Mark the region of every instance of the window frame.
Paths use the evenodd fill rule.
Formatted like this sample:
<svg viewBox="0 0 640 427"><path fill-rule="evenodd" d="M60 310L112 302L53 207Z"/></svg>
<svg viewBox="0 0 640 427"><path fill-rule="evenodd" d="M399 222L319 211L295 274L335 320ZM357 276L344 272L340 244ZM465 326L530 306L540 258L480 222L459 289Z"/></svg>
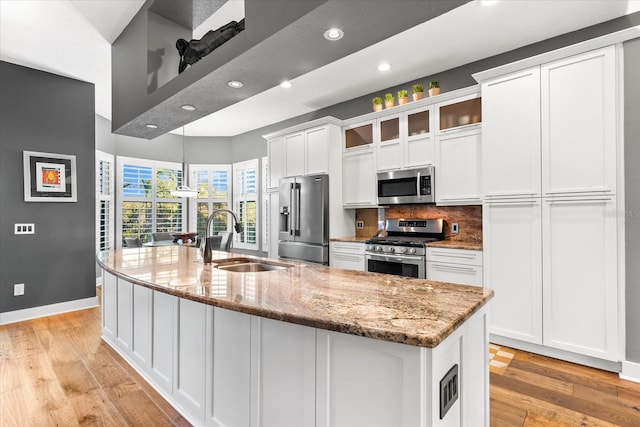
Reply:
<svg viewBox="0 0 640 427"><path fill-rule="evenodd" d="M233 210L239 216L242 222L240 204L254 202L255 204L255 243L249 243L241 241L241 237L238 233L234 234L234 247L248 250L259 251L261 238L260 233L261 224L260 219L260 214L261 208L259 195L261 190L260 185L260 175L259 158L233 163L232 167L233 177ZM255 172L255 193L244 193L241 184L237 182L238 176L238 172L242 170L251 170L252 168ZM244 232L246 236L248 228L246 221L243 221Z"/></svg>
<svg viewBox="0 0 640 427"><path fill-rule="evenodd" d="M117 193L118 201L116 205L116 244L118 248L122 247L123 238L122 236L123 204L126 202L151 202L151 216L152 220L151 229L151 233L157 232L157 206L161 203L177 203L181 205L181 219L179 232L186 229L188 213L186 209L187 205L182 197L173 197L169 198L161 197L157 197L157 173L158 169L166 169L178 171L178 177L177 186L182 185L184 171L182 163L161 161L121 156L116 156L117 172ZM125 164L141 167L150 167L152 170L151 176L152 182L151 181L152 192L151 197L139 196L125 196L123 191L124 175L124 168Z"/></svg>
<svg viewBox="0 0 640 427"><path fill-rule="evenodd" d="M116 173L115 156L111 154L98 150L95 151L95 189L96 193L95 198L96 242L96 251L109 250L115 248L114 244L115 230L115 189ZM106 187L107 193L104 192L105 186L100 184L104 182L104 175L101 177L102 168L100 166L101 163L109 164L110 171ZM107 203L105 219L103 221L102 210L102 205L103 201ZM104 239L104 246L102 243Z"/></svg>
<svg viewBox="0 0 640 427"><path fill-rule="evenodd" d="M197 207L199 203L207 202L207 212L211 212L215 203L226 203L227 208L231 210L233 207L233 184L232 165L228 164L190 164L188 177L189 179L189 187L199 192L197 177L197 172L207 172L209 185L209 194L207 198L203 198L197 197L189 199L189 219L188 217L189 230L198 231L198 212ZM228 189L226 198L214 197L213 188L213 173L217 171L223 171L227 172L228 179L227 183ZM226 231L233 231L232 225L232 221L227 220ZM205 237L199 235L200 239Z"/></svg>

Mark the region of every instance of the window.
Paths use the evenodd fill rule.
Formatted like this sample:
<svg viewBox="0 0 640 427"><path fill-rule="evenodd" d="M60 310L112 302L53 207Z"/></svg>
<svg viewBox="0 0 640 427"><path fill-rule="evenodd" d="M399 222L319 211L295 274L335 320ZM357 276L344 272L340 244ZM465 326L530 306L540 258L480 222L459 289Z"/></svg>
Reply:
<svg viewBox="0 0 640 427"><path fill-rule="evenodd" d="M113 248L114 236L114 217L113 213L114 207L114 178L113 174L114 168L114 156L100 151L96 151L96 180L96 249L98 251L108 250Z"/></svg>
<svg viewBox="0 0 640 427"><path fill-rule="evenodd" d="M231 204L231 190L230 186L231 172L231 165L190 165L189 186L198 192L197 198L189 199L190 209L189 229L197 231L198 235L202 238L204 237L206 224L210 212L216 209L229 209ZM210 232L213 235L220 231L232 231L231 225L226 212L219 212L214 217Z"/></svg>
<svg viewBox="0 0 640 427"><path fill-rule="evenodd" d="M244 228L244 233L236 234L234 238L234 247L255 250L259 250L257 230L257 208L258 186L258 159L254 159L247 161L233 164L233 196L234 210L238 215L241 222Z"/></svg>
<svg viewBox="0 0 640 427"><path fill-rule="evenodd" d="M119 241L128 238L139 238L143 243L151 241L151 233L156 232L170 232L183 230L183 199L170 194L170 191L175 189L182 184L182 165L177 163L169 163L122 157L118 157L119 175L121 179L119 186L119 193L120 197L118 217L119 221Z"/></svg>

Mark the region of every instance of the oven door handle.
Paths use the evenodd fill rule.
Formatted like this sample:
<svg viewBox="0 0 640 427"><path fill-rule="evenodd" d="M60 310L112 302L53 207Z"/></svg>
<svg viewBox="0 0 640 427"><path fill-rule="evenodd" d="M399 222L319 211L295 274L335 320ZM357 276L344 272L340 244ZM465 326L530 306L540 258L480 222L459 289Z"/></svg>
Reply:
<svg viewBox="0 0 640 427"><path fill-rule="evenodd" d="M407 261L411 261L424 262L424 257L418 256L391 256L375 254L366 254L367 259L382 261L396 261L400 262Z"/></svg>

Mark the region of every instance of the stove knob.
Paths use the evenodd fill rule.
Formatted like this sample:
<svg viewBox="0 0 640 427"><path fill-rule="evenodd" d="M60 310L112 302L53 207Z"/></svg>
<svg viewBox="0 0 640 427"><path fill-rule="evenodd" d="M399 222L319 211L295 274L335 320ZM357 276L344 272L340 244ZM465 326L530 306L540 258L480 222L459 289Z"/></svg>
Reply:
<svg viewBox="0 0 640 427"><path fill-rule="evenodd" d="M401 253L405 253L407 252L407 248L401 247L397 249L396 252Z"/></svg>
<svg viewBox="0 0 640 427"><path fill-rule="evenodd" d="M393 247L389 247L388 252L393 253L395 252L395 248Z"/></svg>
<svg viewBox="0 0 640 427"><path fill-rule="evenodd" d="M375 250L381 252L383 252L383 248L381 246L377 246Z"/></svg>
<svg viewBox="0 0 640 427"><path fill-rule="evenodd" d="M368 245L366 248L367 251L373 251L375 248L376 247L372 245Z"/></svg>
<svg viewBox="0 0 640 427"><path fill-rule="evenodd" d="M417 252L416 248L410 248L409 251L410 254L415 254Z"/></svg>

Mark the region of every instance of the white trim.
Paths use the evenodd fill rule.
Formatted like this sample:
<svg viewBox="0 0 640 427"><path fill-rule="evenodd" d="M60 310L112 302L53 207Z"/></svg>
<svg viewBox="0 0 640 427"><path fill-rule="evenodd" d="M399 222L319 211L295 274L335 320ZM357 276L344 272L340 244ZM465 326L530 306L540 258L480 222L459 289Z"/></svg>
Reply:
<svg viewBox="0 0 640 427"><path fill-rule="evenodd" d="M621 362L614 362L571 352L548 347L541 345L526 342L493 334L490 334L489 342L500 345L504 345L512 348L521 350L566 361L592 367L599 369L617 373L621 371Z"/></svg>
<svg viewBox="0 0 640 427"><path fill-rule="evenodd" d="M322 118L306 122L293 126L283 129L277 131L269 134L261 135L267 140L284 135L290 133L306 130L312 127L320 126L328 124L334 124L338 126L342 126L342 120L336 118L331 116L327 116Z"/></svg>
<svg viewBox="0 0 640 427"><path fill-rule="evenodd" d="M619 377L624 380L632 381L633 382L640 383L640 363L638 363L627 361L622 361L622 370L619 374Z"/></svg>
<svg viewBox="0 0 640 427"><path fill-rule="evenodd" d="M480 83L498 76L515 72L578 54L608 46L617 44L629 40L640 37L640 26L636 26L616 32L591 39L555 50L524 59L500 66L476 73L472 74L473 79Z"/></svg>
<svg viewBox="0 0 640 427"><path fill-rule="evenodd" d="M95 307L99 306L97 296L87 298L48 305L13 311L2 313L0 313L0 325L18 322L53 315Z"/></svg>

